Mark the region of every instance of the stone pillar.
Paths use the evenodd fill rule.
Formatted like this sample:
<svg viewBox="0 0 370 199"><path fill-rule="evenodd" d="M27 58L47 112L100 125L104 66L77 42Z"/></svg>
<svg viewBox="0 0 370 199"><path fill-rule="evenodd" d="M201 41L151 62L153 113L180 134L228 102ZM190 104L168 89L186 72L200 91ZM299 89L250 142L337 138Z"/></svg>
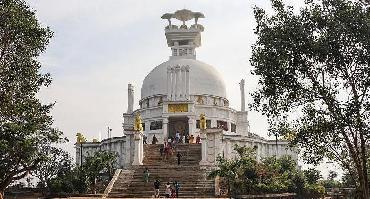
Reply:
<svg viewBox="0 0 370 199"><path fill-rule="evenodd" d="M217 128L217 119L211 119L211 127L213 128Z"/></svg>
<svg viewBox="0 0 370 199"><path fill-rule="evenodd" d="M201 160L199 164L202 165L209 165L207 153L208 143L206 130L201 130L200 134L201 140Z"/></svg>
<svg viewBox="0 0 370 199"><path fill-rule="evenodd" d="M189 137L192 133L194 136L195 137L197 136L193 134L195 134L196 126L196 121L194 117L193 116L189 116L188 118L189 132Z"/></svg>
<svg viewBox="0 0 370 199"><path fill-rule="evenodd" d="M135 144L134 151L134 159L132 165L143 165L142 161L143 159L143 136L142 132L138 131L135 131L134 134L134 146Z"/></svg>
<svg viewBox="0 0 370 199"><path fill-rule="evenodd" d="M126 139L126 141L124 147L125 153L124 164L126 168L131 166L132 164L134 151L135 149L132 143L134 142L134 132L130 131L125 131Z"/></svg>
<svg viewBox="0 0 370 199"><path fill-rule="evenodd" d="M163 142L163 138L164 139L168 138L168 118L163 118L163 123L162 121L163 125L163 128L162 126L163 131L163 135L162 140Z"/></svg>
<svg viewBox="0 0 370 199"><path fill-rule="evenodd" d="M223 139L222 134L222 130L218 129L209 129L205 130L200 130L200 135L202 142L201 141L202 147L202 158L199 164L202 165L215 165L217 164L216 159L218 155L222 155L222 146L223 142L222 141Z"/></svg>
<svg viewBox="0 0 370 199"><path fill-rule="evenodd" d="M257 143L255 144L257 147L256 153L257 157L257 161L260 161L261 159L261 148L260 143Z"/></svg>
<svg viewBox="0 0 370 199"><path fill-rule="evenodd" d="M175 96L175 100L179 100L180 98L181 83L180 78L181 78L180 75L180 67L178 64L175 68L176 80L176 85Z"/></svg>
<svg viewBox="0 0 370 199"><path fill-rule="evenodd" d="M133 88L132 84L128 84L128 104L127 113L130 114L133 112L134 96L134 86Z"/></svg>
<svg viewBox="0 0 370 199"><path fill-rule="evenodd" d="M181 69L182 86L181 88L182 94L181 98L183 99L181 100L185 100L187 99L186 90L187 85L186 72L186 66L182 66Z"/></svg>
<svg viewBox="0 0 370 199"><path fill-rule="evenodd" d="M228 139L224 139L225 144L224 151L224 157L228 159L229 159L230 153L230 140Z"/></svg>
<svg viewBox="0 0 370 199"><path fill-rule="evenodd" d="M245 109L245 93L244 89L245 81L246 80L242 79L239 84L240 85L241 97L241 111L243 111L244 113Z"/></svg>
<svg viewBox="0 0 370 199"><path fill-rule="evenodd" d="M82 145L77 143L75 144L76 154L76 165L79 166L81 165L81 153Z"/></svg>
<svg viewBox="0 0 370 199"><path fill-rule="evenodd" d="M190 86L189 71L190 67L188 66L186 66L185 69L186 72L185 75L186 84L185 82L186 91L185 94L186 92L185 96L187 97L184 97L188 100L190 100Z"/></svg>
<svg viewBox="0 0 370 199"><path fill-rule="evenodd" d="M172 100L172 71L171 73L172 69L169 65L167 68L167 100Z"/></svg>
<svg viewBox="0 0 370 199"><path fill-rule="evenodd" d="M144 155L143 144L144 146L143 141L143 134L141 134L141 138L139 142L139 159L141 166L143 163Z"/></svg>
<svg viewBox="0 0 370 199"><path fill-rule="evenodd" d="M171 80L172 78L171 82L172 86L172 92L171 90L172 96L171 100L174 101L176 98L176 83L177 85L176 78L177 80L176 76L175 67L172 67L171 70L171 75L172 73L171 78L172 76Z"/></svg>
<svg viewBox="0 0 370 199"><path fill-rule="evenodd" d="M150 125L151 121L145 121L145 130L147 137L149 135L150 129Z"/></svg>

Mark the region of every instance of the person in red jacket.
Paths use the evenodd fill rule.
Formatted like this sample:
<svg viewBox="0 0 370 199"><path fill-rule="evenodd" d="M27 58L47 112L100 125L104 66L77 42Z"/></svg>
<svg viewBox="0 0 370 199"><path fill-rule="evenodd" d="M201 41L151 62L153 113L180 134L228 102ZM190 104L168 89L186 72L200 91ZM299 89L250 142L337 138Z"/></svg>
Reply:
<svg viewBox="0 0 370 199"><path fill-rule="evenodd" d="M196 138L196 143L199 144L201 140L200 136L198 135Z"/></svg>

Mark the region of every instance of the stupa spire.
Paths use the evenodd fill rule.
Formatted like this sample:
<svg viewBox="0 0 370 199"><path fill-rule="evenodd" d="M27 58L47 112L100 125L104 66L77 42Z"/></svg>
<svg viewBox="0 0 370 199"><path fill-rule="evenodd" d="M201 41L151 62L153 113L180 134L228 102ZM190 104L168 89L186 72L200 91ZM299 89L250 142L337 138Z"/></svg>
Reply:
<svg viewBox="0 0 370 199"><path fill-rule="evenodd" d="M165 28L165 33L167 41L168 46L172 49L172 55L169 59L182 58L190 58L195 59L196 57L195 48L201 46L201 34L204 30L204 27L200 24L198 24L198 18L204 18L203 14L199 12L193 12L187 9L183 9L177 11L173 13L167 13L161 16L162 19L167 19L169 24ZM180 27L177 25L173 25L171 19L176 19L182 22ZM194 24L187 26L186 22L193 19L194 19Z"/></svg>

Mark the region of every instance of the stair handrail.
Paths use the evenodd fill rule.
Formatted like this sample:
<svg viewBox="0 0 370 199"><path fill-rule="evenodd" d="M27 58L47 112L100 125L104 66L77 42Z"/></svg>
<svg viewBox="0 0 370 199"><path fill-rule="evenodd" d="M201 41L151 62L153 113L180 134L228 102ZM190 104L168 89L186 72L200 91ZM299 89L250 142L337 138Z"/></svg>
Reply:
<svg viewBox="0 0 370 199"><path fill-rule="evenodd" d="M122 170L123 169L116 169L116 170L111 180L105 190L102 198L104 198L108 197L108 196L112 189L114 185L114 184L118 178L118 177L120 174Z"/></svg>

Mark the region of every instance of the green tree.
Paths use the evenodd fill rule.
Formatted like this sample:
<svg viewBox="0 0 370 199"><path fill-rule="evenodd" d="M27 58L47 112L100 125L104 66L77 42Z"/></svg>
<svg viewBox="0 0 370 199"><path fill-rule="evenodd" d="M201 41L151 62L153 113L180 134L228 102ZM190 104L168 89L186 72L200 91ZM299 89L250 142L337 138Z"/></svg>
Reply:
<svg viewBox="0 0 370 199"><path fill-rule="evenodd" d="M230 197L230 194L234 196L243 192L252 190L252 186L255 185L258 177L257 172L257 163L255 149L254 148L242 147L235 145L233 149L237 152L238 156L234 158L229 160L221 156L217 157L218 168L210 172L209 176L212 177L220 176L220 177L224 178L228 185L228 193Z"/></svg>
<svg viewBox="0 0 370 199"><path fill-rule="evenodd" d="M318 183L316 179L311 179L312 183L308 183L308 181L305 177L304 172L298 170L297 167L296 161L289 156L263 158L260 162L256 160L255 148L235 146L234 150L237 150L238 156L232 159L226 159L218 156L218 168L209 173L211 177L219 176L224 178L229 187L229 194L238 198L238 194L264 194L277 193L294 192L300 197L322 197L326 189ZM313 176L317 175L321 176L319 172L315 170Z"/></svg>
<svg viewBox="0 0 370 199"><path fill-rule="evenodd" d="M313 184L318 183L318 182L322 177L321 173L319 173L321 172L315 169L311 168L307 170L304 170L303 172L304 174L308 184Z"/></svg>
<svg viewBox="0 0 370 199"><path fill-rule="evenodd" d="M342 177L342 186L345 187L356 187L356 181L354 179L352 175L347 172L345 172Z"/></svg>
<svg viewBox="0 0 370 199"><path fill-rule="evenodd" d="M53 120L50 114L50 110L54 104L43 105L36 96L41 86L48 86L51 82L50 74L42 74L40 71L41 65L37 59L40 54L45 51L45 48L52 36L52 32L47 27L41 27L33 11L21 0L2 0L0 3L0 198L2 198L5 188L12 182L22 178L37 167L39 163L45 160L46 155L42 149L45 146L62 141L62 133L51 127Z"/></svg>
<svg viewBox="0 0 370 199"><path fill-rule="evenodd" d="M255 16L257 23L255 31L258 37L257 41L253 46L251 64L254 68L252 73L260 77L258 90L253 94L254 102L251 106L268 116L271 130L277 130L279 134L290 138L291 144L297 146L302 149L304 161L316 164L326 158L338 162L345 169L358 179L363 198L370 198L367 171L367 152L370 127L369 123L370 113L370 66L370 11L368 3L358 1L340 0L322 0L316 1L308 0L305 7L296 12L290 7L286 7L281 0L272 0L273 15L268 15L263 9L255 8Z"/></svg>
<svg viewBox="0 0 370 199"><path fill-rule="evenodd" d="M104 151L98 151L93 154L93 156L86 157L86 159L83 165L82 164L82 169L86 176L89 184L90 185L93 192L97 191L96 190L96 181L97 181L99 177L106 176L110 178L112 177L114 170L117 156L114 152Z"/></svg>
<svg viewBox="0 0 370 199"><path fill-rule="evenodd" d="M34 175L40 180L38 186L38 187L43 188L49 187L49 182L50 184L51 179L55 178L58 176L64 175L71 171L73 167L72 159L69 153L59 148L54 147L50 146L48 146L43 149L46 155L46 161L41 162L37 168L34 172Z"/></svg>
<svg viewBox="0 0 370 199"><path fill-rule="evenodd" d="M102 182L106 180L110 180L113 174L115 167L116 160L117 156L114 152L98 151L91 155L86 158L82 165L68 170L64 167L60 168L60 172L55 176L49 180L48 187L51 193L56 195L60 194L79 193L85 193L89 192L94 193L96 192L96 182Z"/></svg>

